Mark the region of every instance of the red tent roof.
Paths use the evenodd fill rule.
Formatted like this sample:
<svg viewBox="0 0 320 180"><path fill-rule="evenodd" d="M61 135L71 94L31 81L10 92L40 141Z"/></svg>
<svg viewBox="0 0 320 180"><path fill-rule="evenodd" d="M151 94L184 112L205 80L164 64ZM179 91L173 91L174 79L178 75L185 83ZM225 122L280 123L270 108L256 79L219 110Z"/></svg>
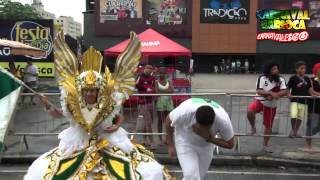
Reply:
<svg viewBox="0 0 320 180"><path fill-rule="evenodd" d="M150 28L143 32L137 35L140 40L142 45L141 50L142 56L187 56L191 57L191 51L170 39ZM129 39L128 39L108 49L104 50L104 54L107 55L117 55L124 51L129 41Z"/></svg>

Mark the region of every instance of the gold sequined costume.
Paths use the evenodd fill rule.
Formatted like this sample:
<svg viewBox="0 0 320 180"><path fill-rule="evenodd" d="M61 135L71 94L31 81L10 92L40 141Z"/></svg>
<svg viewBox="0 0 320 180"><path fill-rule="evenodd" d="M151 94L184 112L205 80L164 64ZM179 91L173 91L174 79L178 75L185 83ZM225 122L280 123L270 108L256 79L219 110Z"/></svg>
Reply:
<svg viewBox="0 0 320 180"><path fill-rule="evenodd" d="M100 52L91 47L83 54L80 68L77 59L65 42L62 31L57 37L54 44L55 56L55 65L61 91L61 95L63 115L70 120L70 127L62 131L59 135L60 142L58 147L44 154L34 161L24 178L26 180L60 180L64 179L81 180L87 179L100 180L120 180L124 179L137 180L150 180L173 179L169 174L167 170L154 159L153 153L147 150L143 146L134 143L129 140L126 131L121 127L112 133L108 133L104 130L113 125L114 118L119 114L122 104L129 96L133 92L135 84L134 71L138 64L141 56L140 50L141 46L139 41L135 33L131 32L130 37L130 41L127 47L117 60L114 73L110 73L109 69L106 67L103 76L100 72L103 58ZM82 94L85 89L98 89L98 96L95 104L87 104Z"/></svg>

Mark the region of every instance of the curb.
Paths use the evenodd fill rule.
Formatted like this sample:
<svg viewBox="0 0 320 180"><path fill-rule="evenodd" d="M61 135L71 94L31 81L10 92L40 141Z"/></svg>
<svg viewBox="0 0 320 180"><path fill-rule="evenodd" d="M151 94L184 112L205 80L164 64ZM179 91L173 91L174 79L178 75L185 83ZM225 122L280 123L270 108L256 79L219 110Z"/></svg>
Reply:
<svg viewBox="0 0 320 180"><path fill-rule="evenodd" d="M261 156L232 156L220 155L213 157L212 165L217 166L234 166L269 167L281 167L279 166L288 167L304 167L320 169L320 162L311 162L298 160L294 160L277 158ZM3 156L1 163L6 164L31 164L36 158L41 155L35 154L27 154L25 155L7 155ZM179 161L175 158L171 158L167 155L159 154L155 154L155 158L162 164L169 165L177 165Z"/></svg>
<svg viewBox="0 0 320 180"><path fill-rule="evenodd" d="M262 167L273 167L271 168L278 167L298 167L313 168L320 169L320 162L311 162L298 160L294 160L278 158L269 157L261 156L232 156L221 155L217 156L214 156L211 164L215 166L241 166ZM162 156L156 155L156 157L159 161L160 163L165 164L177 164L179 160L175 159L171 159L170 157L166 156Z"/></svg>

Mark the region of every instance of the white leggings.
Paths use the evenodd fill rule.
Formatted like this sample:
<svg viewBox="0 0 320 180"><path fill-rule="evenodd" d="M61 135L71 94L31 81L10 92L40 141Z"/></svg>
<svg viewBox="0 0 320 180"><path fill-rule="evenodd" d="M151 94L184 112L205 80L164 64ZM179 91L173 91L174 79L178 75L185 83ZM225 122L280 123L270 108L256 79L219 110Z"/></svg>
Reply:
<svg viewBox="0 0 320 180"><path fill-rule="evenodd" d="M204 178L212 160L213 154L213 145L209 145L205 147L201 146L202 147L191 145L176 145L177 155L179 162L183 172L184 180L204 180Z"/></svg>

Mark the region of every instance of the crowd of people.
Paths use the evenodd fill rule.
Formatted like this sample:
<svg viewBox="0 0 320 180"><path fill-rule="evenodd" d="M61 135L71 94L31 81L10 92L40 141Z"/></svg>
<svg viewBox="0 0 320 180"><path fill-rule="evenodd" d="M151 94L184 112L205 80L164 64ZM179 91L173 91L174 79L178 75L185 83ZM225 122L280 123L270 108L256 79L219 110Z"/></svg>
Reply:
<svg viewBox="0 0 320 180"><path fill-rule="evenodd" d="M320 63L313 66L311 78L306 75L306 63L302 61L298 61L295 66L296 74L290 77L287 84L285 80L280 74L279 65L275 63L270 63L265 66L263 75L258 77L256 85L256 90L258 97L255 97L254 101L248 106L247 117L251 126L251 133L253 136L256 132L255 119L255 115L260 112L263 112L264 135L263 150L266 152L273 153L272 148L270 148L269 141L277 109L277 102L281 97L288 96L291 102L290 107L291 125L292 129L289 137L294 138L302 137L298 132L303 121L307 121L306 138L306 146L304 150L310 152L312 151L311 140L312 142L311 136L320 132L320 101L316 98L310 98L310 96L316 97L320 95Z"/></svg>
<svg viewBox="0 0 320 180"><path fill-rule="evenodd" d="M244 59L237 59L233 60L227 59L228 60L222 59L221 60L221 61L213 65L213 71L214 73L231 74L243 74L254 73L255 65L254 63L249 61L250 60L246 58Z"/></svg>
<svg viewBox="0 0 320 180"><path fill-rule="evenodd" d="M174 91L172 83L167 77L166 68L161 66L159 69L159 77L160 78L156 79L153 74L153 67L150 65L145 65L144 69L142 74L138 76L136 83L136 87L138 91L138 93L143 94L150 94L154 93L163 94L173 93ZM139 98L139 115L143 115L144 125L144 132L149 133L153 132L152 128L152 124L154 119L153 114L154 101L154 97L150 96L145 97L141 96ZM156 109L158 117L158 121L157 128L159 133L162 133L162 129L163 123L166 117L171 110L173 110L173 103L171 97L167 96L159 96L156 101ZM156 146L152 136L144 136L144 144L151 147L153 150ZM163 138L160 134L159 139L162 144L166 144Z"/></svg>
<svg viewBox="0 0 320 180"><path fill-rule="evenodd" d="M160 142L168 144L168 152L171 157L177 156L185 179L203 179L212 159L214 145L226 148L232 148L234 145L234 134L230 118L223 108L217 103L211 100L207 100L198 98L192 98L185 101L175 108L173 107L171 98L167 96L162 96L156 100L156 108L158 112L158 132L162 133L162 123L165 122L167 135L165 142L160 135ZM320 99L316 98L320 96L320 63L314 65L311 78L306 75L307 66L305 62L300 61L295 64L296 74L292 75L287 82L280 74L280 66L276 63L271 63L265 64L263 74L257 78L256 87L256 96L253 101L248 106L247 113L247 117L251 127L251 135L255 135L257 131L255 123L257 113L262 113L263 117L264 133L262 150L267 153L274 152L269 143L277 109L277 105L280 98L287 96L290 100L291 133L289 135L290 138L300 138L303 136L299 132L300 127L303 122L306 122L306 147L302 149L307 152L312 152L312 136L320 132ZM168 93L173 92L173 87L169 80L165 79L165 68L160 68L158 81L152 75L152 66L148 65L145 68L144 73L140 75L136 83L139 93ZM145 119L146 128L145 132L152 133L152 127L152 98L150 97L141 97L139 110L141 110L143 116L151 119ZM215 138L218 133L220 138ZM149 138L151 144L153 139Z"/></svg>
<svg viewBox="0 0 320 180"><path fill-rule="evenodd" d="M234 133L231 121L228 114L219 104L212 100L197 98L191 98L174 107L171 97L163 94L173 93L174 89L173 85L167 74L165 66L158 69L158 76L154 75L153 67L150 65L145 65L143 71L136 79L135 86L139 94L160 94L160 96L139 96L138 105L139 103L138 112L143 119L143 131L146 133L153 133L152 125L154 121L153 112L155 107L158 116L157 126L158 134L163 132L163 125L165 125L167 136L159 135L159 139L160 145L168 145L168 153L170 157L177 157L183 172L184 179L203 179L210 165L213 155L213 151L214 145L231 149L234 145ZM262 75L257 78L256 87L257 96L253 100L248 106L247 113L247 118L251 127L251 135L256 135L256 113L263 113L264 136L263 139L263 151L270 153L274 152L269 143L277 110L277 106L279 99L286 96L290 98L290 109L291 125L292 129L289 138L300 138L303 136L299 132L301 124L306 121L306 151L312 152L312 136L320 131L320 99L311 97L320 96L320 63L313 66L311 78L306 75L307 66L305 62L300 61L295 64L296 74L291 76L287 82L280 74L280 66L276 63L270 63L266 64ZM37 75L37 68L29 61L23 72L23 78L26 84L35 89L38 80ZM95 104L97 99L98 92L95 88L93 93L85 88L84 93L85 101L89 104ZM56 109L52 109L52 104L44 97L39 97L52 116L57 117L63 116L62 112ZM144 136L144 145L149 149L153 150L157 148L155 141L152 136ZM104 131L111 134L117 132L123 119L117 115L115 125L117 129L108 131L108 128ZM18 70L11 64L9 70L17 77L22 78ZM128 152L132 150L131 144L127 141L131 148ZM91 96L92 103L89 102ZM121 148L122 144L117 144Z"/></svg>

